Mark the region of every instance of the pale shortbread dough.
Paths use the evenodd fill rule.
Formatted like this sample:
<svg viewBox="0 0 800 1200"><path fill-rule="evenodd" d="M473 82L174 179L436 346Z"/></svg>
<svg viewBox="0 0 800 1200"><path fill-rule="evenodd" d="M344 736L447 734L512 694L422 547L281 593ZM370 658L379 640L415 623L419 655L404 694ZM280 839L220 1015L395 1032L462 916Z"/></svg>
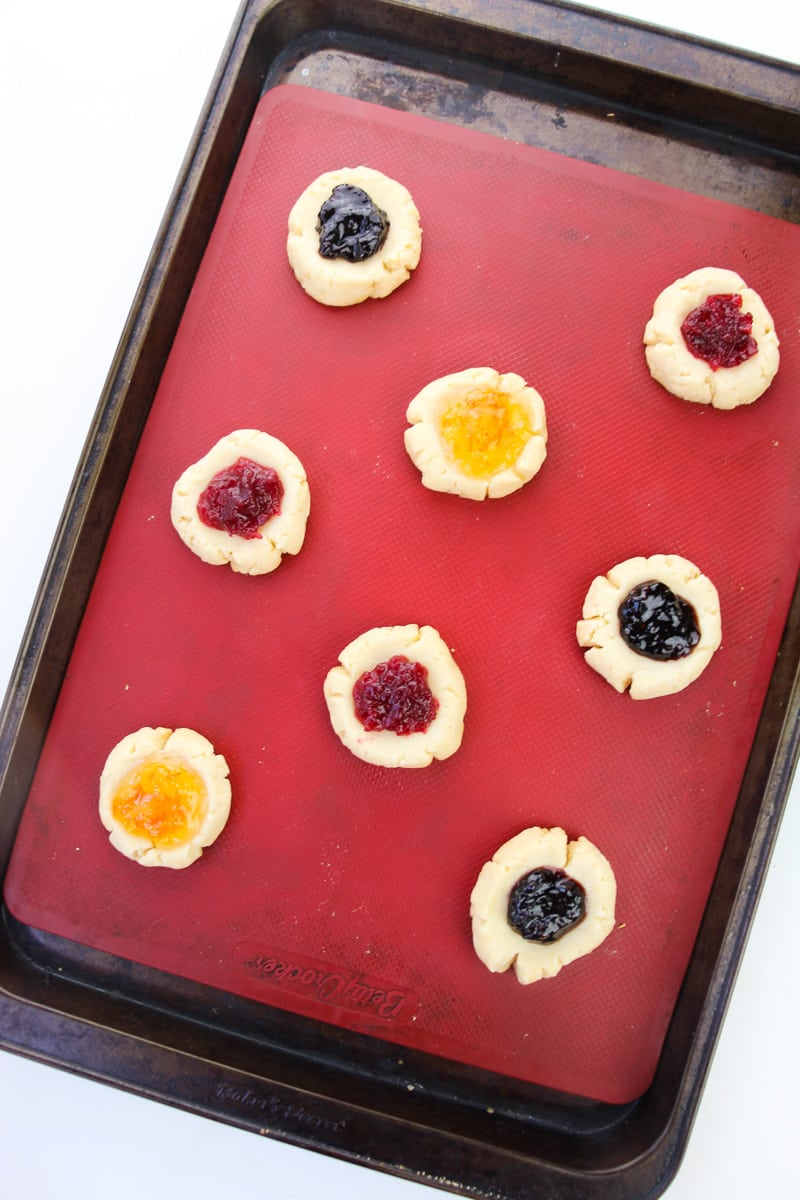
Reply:
<svg viewBox="0 0 800 1200"><path fill-rule="evenodd" d="M502 374L490 367L471 368L436 379L424 387L407 406L406 419L411 423L404 436L406 450L422 475L422 485L432 490L454 494L473 500L504 497L519 489L539 471L546 457L547 432L544 402L540 394L519 375L512 373ZM532 433L513 464L485 477L477 478L465 472L459 463L455 461L441 432L441 419L453 405L490 392L502 393L526 412Z"/></svg>
<svg viewBox="0 0 800 1200"><path fill-rule="evenodd" d="M313 181L300 196L290 211L288 222L287 255L296 278L308 295L322 304L339 307L354 305L366 300L386 297L408 279L420 260L422 235L419 213L409 192L402 184L369 167L359 166L326 172ZM327 259L319 253L318 217L320 209L338 184L351 184L364 190L376 206L385 212L389 222L389 229L383 246L369 257L357 262L339 258Z"/></svg>
<svg viewBox="0 0 800 1200"><path fill-rule="evenodd" d="M111 844L124 855L144 866L160 866L180 869L190 865L216 840L228 820L231 804L231 789L228 777L229 769L225 759L203 735L186 728L145 727L123 738L109 754L100 778L99 812L102 823L109 832ZM174 847L160 848L146 837L132 834L120 825L112 811L113 800L118 787L131 770L149 761L161 761L166 759L179 761L198 774L206 786L206 810L200 827L185 843Z"/></svg>
<svg viewBox="0 0 800 1200"><path fill-rule="evenodd" d="M369 630L348 644L339 656L339 664L328 672L324 684L324 693L333 729L346 747L363 761L385 767L419 768L428 766L434 759L444 759L455 753L461 744L467 700L465 681L447 646L433 627L410 624L402 626L378 627ZM390 730L366 731L354 712L353 687L362 674L399 654L427 668L427 683L439 706L434 719L425 731L399 735Z"/></svg>
<svg viewBox="0 0 800 1200"><path fill-rule="evenodd" d="M680 691L698 678L721 643L721 621L719 596L713 583L690 561L678 555L655 555L648 558L634 557L614 566L606 576L598 576L591 583L583 605L583 619L578 621L576 632L579 645L586 648L585 661L619 692L628 691L633 699L655 698ZM700 641L684 658L668 661L654 660L638 653L627 645L621 635L618 608L630 591L650 580L657 580L667 585L675 595L689 602L694 609L700 634Z"/></svg>
<svg viewBox="0 0 800 1200"><path fill-rule="evenodd" d="M228 564L236 572L252 575L266 574L278 567L284 553L297 554L302 548L310 506L310 493L305 471L298 457L276 438L257 430L241 428L220 439L205 456L185 470L172 489L171 522L187 546L205 562L215 565ZM212 528L202 522L196 509L201 493L216 474L236 462L240 456L276 470L284 490L280 511L269 518L254 538L245 538Z"/></svg>
<svg viewBox="0 0 800 1200"><path fill-rule="evenodd" d="M522 831L499 848L481 870L470 897L473 943L476 954L491 972L503 972L513 965L519 984L529 984L557 974L564 966L589 953L601 944L615 926L616 880L609 861L585 836L569 842L563 829L535 827ZM508 922L509 895L517 882L533 870L541 867L563 870L585 890L585 914L582 920L552 943L539 943L525 939Z"/></svg>
<svg viewBox="0 0 800 1200"><path fill-rule="evenodd" d="M674 282L658 296L644 333L645 355L652 376L671 393L686 400L727 410L754 402L769 387L779 367L779 342L772 319L759 295L731 270L705 266ZM681 331L681 326L686 317L710 296L717 294L738 294L742 296L742 312L752 314L752 335L759 347L755 354L737 366L714 369L689 351Z"/></svg>

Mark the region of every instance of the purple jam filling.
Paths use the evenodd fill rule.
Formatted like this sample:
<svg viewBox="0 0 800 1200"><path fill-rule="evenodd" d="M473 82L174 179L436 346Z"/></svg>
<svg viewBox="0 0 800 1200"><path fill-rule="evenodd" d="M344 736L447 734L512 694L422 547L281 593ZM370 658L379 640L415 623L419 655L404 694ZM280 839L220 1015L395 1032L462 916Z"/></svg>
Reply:
<svg viewBox="0 0 800 1200"><path fill-rule="evenodd" d="M700 633L695 610L689 602L678 596L662 581L650 580L631 590L619 606L618 613L621 635L626 644L637 653L656 660L671 661L686 657L700 641Z"/></svg>
<svg viewBox="0 0 800 1200"><path fill-rule="evenodd" d="M369 195L360 188L350 184L341 184L336 186L318 213L317 230L319 234L319 252L322 257L330 259L340 258L352 262L361 261L372 256L384 245L389 229L389 223L386 213L375 205Z"/></svg>
<svg viewBox="0 0 800 1200"><path fill-rule="evenodd" d="M507 917L512 928L526 940L546 944L556 941L582 921L586 913L585 891L581 884L559 868L537 867L519 879L510 892L508 904Z"/></svg>

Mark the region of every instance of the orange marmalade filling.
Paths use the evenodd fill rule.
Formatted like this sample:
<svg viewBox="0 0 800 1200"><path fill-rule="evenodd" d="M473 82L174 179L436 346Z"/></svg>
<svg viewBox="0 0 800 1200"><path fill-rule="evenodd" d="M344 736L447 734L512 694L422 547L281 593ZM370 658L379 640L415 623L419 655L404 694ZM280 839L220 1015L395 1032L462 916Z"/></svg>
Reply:
<svg viewBox="0 0 800 1200"><path fill-rule="evenodd" d="M113 797L111 814L128 834L150 839L157 848L169 849L186 843L198 832L206 815L207 807L207 788L200 775L179 758L170 755L137 765L123 777Z"/></svg>
<svg viewBox="0 0 800 1200"><path fill-rule="evenodd" d="M455 401L442 415L440 422L441 435L453 460L466 475L478 479L488 478L514 464L534 431L527 408L503 392L488 390L474 392Z"/></svg>

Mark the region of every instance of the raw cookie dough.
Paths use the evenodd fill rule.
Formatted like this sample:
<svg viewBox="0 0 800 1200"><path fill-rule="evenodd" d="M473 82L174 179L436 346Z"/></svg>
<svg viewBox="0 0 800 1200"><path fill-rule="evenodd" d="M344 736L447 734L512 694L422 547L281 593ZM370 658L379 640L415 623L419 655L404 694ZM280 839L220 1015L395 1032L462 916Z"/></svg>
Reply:
<svg viewBox="0 0 800 1200"><path fill-rule="evenodd" d="M576 632L579 645L587 648L585 661L619 692L628 690L633 699L647 699L678 692L698 678L721 643L721 625L719 596L712 582L690 561L677 555L655 555L648 558L634 557L615 566L604 576L595 577L584 600L582 620L578 621ZM631 590L651 580L662 582L677 596L692 606L700 635L699 641L685 657L668 660L657 660L646 656L629 647L622 636L618 611Z"/></svg>
<svg viewBox="0 0 800 1200"><path fill-rule="evenodd" d="M466 689L463 676L438 632L433 627L411 624L403 626L379 627L369 630L347 645L339 656L339 664L328 672L324 684L324 694L333 728L344 745L363 761L381 766L414 768L428 766L434 758L444 759L456 752L461 744L466 706ZM401 656L424 667L427 672L427 684L439 707L425 731L400 734L386 728L366 730L356 714L353 690L361 675L390 660L395 656Z"/></svg>
<svg viewBox="0 0 800 1200"><path fill-rule="evenodd" d="M236 572L254 575L266 574L278 567L284 553L297 554L302 547L310 505L310 493L304 469L296 455L278 439L258 430L241 428L220 439L205 456L184 471L172 489L171 522L187 546L205 562L215 565L228 564ZM257 536L248 538L206 525L199 517L197 507L201 494L216 474L234 464L240 457L254 461L264 467L275 469L283 487L280 509L260 527Z"/></svg>
<svg viewBox="0 0 800 1200"><path fill-rule="evenodd" d="M513 965L519 984L528 984L557 974L561 968L598 947L613 929L615 917L616 881L610 864L600 851L584 837L569 842L563 829L534 827L523 831L501 846L481 870L470 897L473 943L476 954L491 972L503 972ZM563 871L583 887L585 895L584 917L554 941L545 943L525 939L509 922L508 909L511 892L519 880L538 867Z"/></svg>
<svg viewBox="0 0 800 1200"><path fill-rule="evenodd" d="M287 255L296 278L308 295L322 304L341 307L360 303L367 299L386 297L408 279L418 264L421 252L421 231L418 211L408 190L400 183L371 168L360 166L353 168L343 168L322 174L309 185L292 207L288 221ZM377 207L385 212L390 224L385 242L374 254L359 261L323 257L319 249L318 217L321 207L339 184L353 185L363 190Z"/></svg>
<svg viewBox="0 0 800 1200"><path fill-rule="evenodd" d="M203 735L186 728L145 727L123 738L109 754L100 778L99 812L102 823L109 832L111 844L124 855L144 866L161 866L181 869L193 863L217 838L228 820L231 802L231 792L226 761Z"/></svg>
<svg viewBox="0 0 800 1200"><path fill-rule="evenodd" d="M759 295L733 271L705 266L674 282L658 296L644 333L645 355L652 376L671 393L686 400L726 410L752 403L768 388L779 367L779 342L772 319ZM711 295L741 295L743 312L752 315L752 334L758 348L755 354L735 366L720 366L716 370L689 350L680 328L688 315Z"/></svg>
<svg viewBox="0 0 800 1200"><path fill-rule="evenodd" d="M432 490L455 494L473 500L504 497L520 488L538 472L546 457L547 430L544 403L540 394L516 373L501 374L489 367L479 367L444 376L429 383L411 401L405 415L410 424L404 435L406 449L421 473L423 485Z"/></svg>

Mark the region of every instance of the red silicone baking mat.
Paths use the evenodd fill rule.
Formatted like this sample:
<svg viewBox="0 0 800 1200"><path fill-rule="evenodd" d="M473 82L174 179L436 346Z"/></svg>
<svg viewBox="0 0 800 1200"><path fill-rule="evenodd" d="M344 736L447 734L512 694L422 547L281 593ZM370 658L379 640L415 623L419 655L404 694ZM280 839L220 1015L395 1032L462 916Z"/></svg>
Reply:
<svg viewBox="0 0 800 1200"><path fill-rule="evenodd" d="M195 284L116 516L23 817L6 887L8 907L29 925L259 1001L504 1073L610 1102L636 1098L652 1076L729 823L798 569L800 446L796 397L800 230L770 218L456 127L289 85L267 94L259 105ZM601 949L529 988L486 970L472 952L467 902L480 866L507 837L532 824L557 825L595 841L618 876L618 924ZM451 646L466 678L469 701L464 741L457 755L424 771L383 770L357 761L329 728L321 682L346 642L373 625L433 623ZM698 682L674 697L642 702L617 694L584 663L573 632L590 579L628 556L660 552L683 553L710 575L721 595L724 644ZM288 443L307 468L313 502L305 547L268 577L248 578L200 562L173 533L169 515L172 482L223 433L258 426ZM512 497L482 504L427 492L403 448L405 406L421 385L474 364L519 372L539 388L547 405L550 453L538 478ZM423 256L412 279L388 299L345 309L326 309L303 295L284 258L286 216L297 195L321 171L359 162L380 169L408 185L423 216ZM109 748L142 725L188 725L206 734L231 765L232 819L217 843L187 871L141 868L111 849L97 816L97 781ZM733 268L763 295L782 337L782 366L772 388L753 406L725 414L674 399L648 377L640 340L655 295L672 279L705 264Z"/></svg>

